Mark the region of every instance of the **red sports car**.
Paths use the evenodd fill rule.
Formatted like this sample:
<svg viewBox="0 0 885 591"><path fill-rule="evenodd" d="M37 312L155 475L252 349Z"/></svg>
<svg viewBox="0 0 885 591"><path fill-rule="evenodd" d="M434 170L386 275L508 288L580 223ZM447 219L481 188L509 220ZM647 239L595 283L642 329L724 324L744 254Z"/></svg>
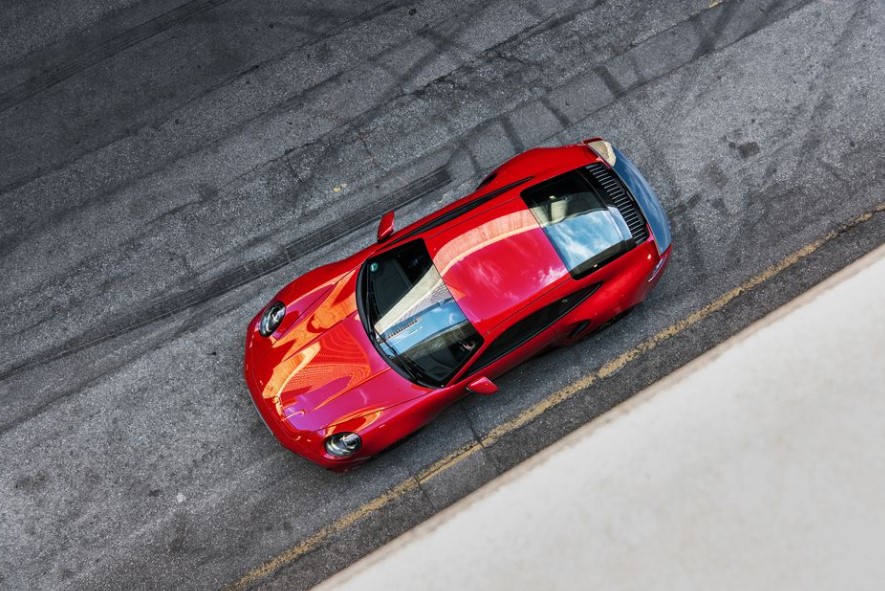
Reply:
<svg viewBox="0 0 885 591"><path fill-rule="evenodd" d="M377 243L343 260L313 270L284 287L248 325L244 373L253 400L265 423L285 447L331 470L344 470L364 461L428 423L445 408L469 393L491 394L498 390L491 380L548 347L572 343L641 302L657 282L670 257L671 230L657 197L631 162L609 143L596 137L577 145L532 149L509 160L489 175L474 193L396 232L392 212L382 216Z"/></svg>

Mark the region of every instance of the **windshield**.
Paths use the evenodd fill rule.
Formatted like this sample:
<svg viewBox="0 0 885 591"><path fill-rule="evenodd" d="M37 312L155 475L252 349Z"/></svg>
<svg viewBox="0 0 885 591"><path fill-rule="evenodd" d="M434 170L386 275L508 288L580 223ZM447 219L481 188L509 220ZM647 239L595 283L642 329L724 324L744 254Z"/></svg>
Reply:
<svg viewBox="0 0 885 591"><path fill-rule="evenodd" d="M455 301L432 262L423 241L415 240L369 259L362 270L362 282L361 305L367 330L377 348L388 361L415 382L438 387L444 385L464 364L483 341Z"/></svg>
<svg viewBox="0 0 885 591"><path fill-rule="evenodd" d="M618 209L603 202L586 182L577 173L571 172L523 191L522 197L574 278L579 278L595 270L630 249L631 233Z"/></svg>

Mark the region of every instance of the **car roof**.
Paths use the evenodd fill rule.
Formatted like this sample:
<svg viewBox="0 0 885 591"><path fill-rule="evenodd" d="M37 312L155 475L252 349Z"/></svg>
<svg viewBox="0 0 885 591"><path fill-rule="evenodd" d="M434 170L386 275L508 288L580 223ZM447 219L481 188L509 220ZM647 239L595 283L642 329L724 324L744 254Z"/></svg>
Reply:
<svg viewBox="0 0 885 591"><path fill-rule="evenodd" d="M484 334L512 316L546 290L570 274L543 230L521 198L515 196L481 212L462 223L449 225L443 230L425 239L428 250L444 282L464 313L480 333Z"/></svg>
<svg viewBox="0 0 885 591"><path fill-rule="evenodd" d="M419 238L423 239L435 264L452 295L480 334L486 335L506 320L516 315L542 293L570 277L567 269L544 232L520 196L522 191L542 181L597 161L598 157L584 145L553 148L535 148L510 159L489 175L494 177L473 193L397 232L391 242L400 243Z"/></svg>

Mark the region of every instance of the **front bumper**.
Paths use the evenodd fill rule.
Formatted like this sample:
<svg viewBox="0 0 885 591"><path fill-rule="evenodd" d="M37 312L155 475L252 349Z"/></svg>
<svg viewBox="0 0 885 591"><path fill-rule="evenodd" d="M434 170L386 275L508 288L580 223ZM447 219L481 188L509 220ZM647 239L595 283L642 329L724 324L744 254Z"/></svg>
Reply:
<svg viewBox="0 0 885 591"><path fill-rule="evenodd" d="M249 327L244 360L244 376L252 401L262 420L280 444L290 451L329 470L338 472L348 470L360 464L422 426L442 410L443 406L439 397L424 396L364 415L350 417L345 421L329 425L319 430L300 429L298 414L289 416L285 409L279 407L278 402L256 377L253 368L255 361L249 339L258 338L253 322ZM343 458L336 457L327 453L324 446L326 438L339 431L357 432L361 437L363 444L361 449L354 455Z"/></svg>

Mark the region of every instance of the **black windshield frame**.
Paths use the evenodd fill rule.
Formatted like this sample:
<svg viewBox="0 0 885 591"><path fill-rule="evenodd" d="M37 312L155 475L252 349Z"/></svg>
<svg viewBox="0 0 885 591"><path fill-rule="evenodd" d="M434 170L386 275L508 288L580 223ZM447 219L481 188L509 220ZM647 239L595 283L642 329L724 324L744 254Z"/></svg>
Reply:
<svg viewBox="0 0 885 591"><path fill-rule="evenodd" d="M403 377L416 384L431 388L444 387L472 359L484 342L452 296L433 263L423 240L418 239L395 246L371 257L364 262L358 274L356 293L358 312L369 339L382 357ZM395 286L378 283L389 267L396 271L392 279L401 281L405 291L397 298L383 297L379 305L378 287L383 287L390 294L397 294ZM405 314L404 310L423 301L433 303L411 314ZM404 340L413 334L422 331L429 334L415 339L406 347L407 342L396 343L396 339ZM392 314L399 319L395 322L386 320ZM420 287L433 287L423 292ZM382 331L377 330L380 322Z"/></svg>

